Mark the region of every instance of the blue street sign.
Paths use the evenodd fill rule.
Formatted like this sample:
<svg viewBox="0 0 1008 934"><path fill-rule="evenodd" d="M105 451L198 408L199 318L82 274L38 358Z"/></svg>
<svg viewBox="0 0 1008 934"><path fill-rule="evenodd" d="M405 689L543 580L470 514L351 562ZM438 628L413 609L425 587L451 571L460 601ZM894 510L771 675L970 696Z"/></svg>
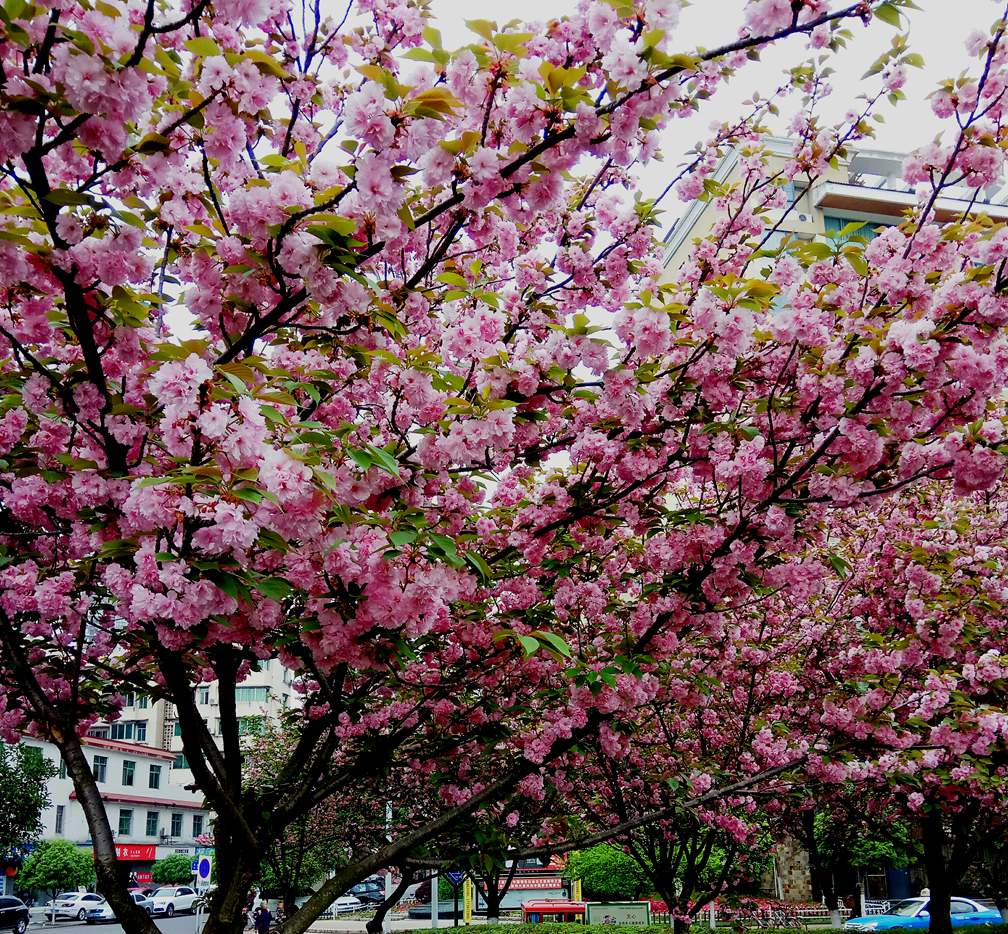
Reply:
<svg viewBox="0 0 1008 934"><path fill-rule="evenodd" d="M197 873L198 869L198 865L199 861L197 859L193 859L191 863L191 872Z"/></svg>
<svg viewBox="0 0 1008 934"><path fill-rule="evenodd" d="M458 871L448 871L443 874L453 886L457 887L464 877L464 872Z"/></svg>
<svg viewBox="0 0 1008 934"><path fill-rule="evenodd" d="M206 856L199 859L198 868L198 874L201 880L205 880L209 879L211 872L211 862Z"/></svg>

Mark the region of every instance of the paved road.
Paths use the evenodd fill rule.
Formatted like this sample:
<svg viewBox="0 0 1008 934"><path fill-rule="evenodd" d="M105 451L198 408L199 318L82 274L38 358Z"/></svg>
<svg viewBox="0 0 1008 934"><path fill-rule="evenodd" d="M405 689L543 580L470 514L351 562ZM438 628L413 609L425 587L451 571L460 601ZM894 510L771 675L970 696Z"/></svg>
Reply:
<svg viewBox="0 0 1008 934"><path fill-rule="evenodd" d="M117 923L95 924L84 924L75 921L57 921L55 925L33 923L27 934L94 934L123 934L123 927ZM163 934L196 934L196 918L192 915L179 915L170 919L156 917L155 922Z"/></svg>

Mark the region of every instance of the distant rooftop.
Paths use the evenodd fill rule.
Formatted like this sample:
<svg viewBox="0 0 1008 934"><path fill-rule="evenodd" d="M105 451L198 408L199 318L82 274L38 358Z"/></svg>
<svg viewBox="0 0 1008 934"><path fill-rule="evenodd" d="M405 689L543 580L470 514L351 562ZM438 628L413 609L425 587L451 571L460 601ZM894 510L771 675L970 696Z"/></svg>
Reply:
<svg viewBox="0 0 1008 934"><path fill-rule="evenodd" d="M914 189L903 180L903 163L907 154L885 150L851 147L851 154L846 164L848 179L844 181L821 180L812 186L812 202L819 211L831 208L880 215L898 216L917 202ZM975 207L997 218L1008 219L1008 198L1004 183L1000 181L979 191L966 185L947 186L935 207L938 220L948 220ZM707 207L707 202L696 200L688 205L663 238L666 245L665 262L669 260L688 236ZM739 151L732 147L722 156L711 176L714 181L725 181L730 177L739 160ZM762 142L766 150L776 156L786 158L792 153L794 140L780 137L767 137Z"/></svg>

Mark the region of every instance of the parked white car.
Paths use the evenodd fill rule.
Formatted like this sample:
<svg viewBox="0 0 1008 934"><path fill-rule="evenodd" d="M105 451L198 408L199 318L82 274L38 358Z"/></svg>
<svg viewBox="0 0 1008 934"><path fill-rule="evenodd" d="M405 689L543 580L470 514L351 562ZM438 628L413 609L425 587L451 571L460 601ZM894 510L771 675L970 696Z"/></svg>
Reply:
<svg viewBox="0 0 1008 934"><path fill-rule="evenodd" d="M102 923L115 921L116 917L111 905L107 901L97 907L93 908L88 911L85 919L87 923ZM151 901L140 892L135 891L130 893L136 904L151 914Z"/></svg>
<svg viewBox="0 0 1008 934"><path fill-rule="evenodd" d="M54 917L75 917L79 920L84 920L88 911L105 903L105 898L99 894L86 892L65 892L57 895L54 900L55 906ZM46 914L53 912L53 901L46 904Z"/></svg>
<svg viewBox="0 0 1008 934"><path fill-rule="evenodd" d="M149 896L151 903L150 911L153 916L162 914L167 917L171 917L180 912L188 912L193 910L193 904L198 895L193 888L188 886L168 886L159 888Z"/></svg>
<svg viewBox="0 0 1008 934"><path fill-rule="evenodd" d="M337 915L356 912L361 909L363 905L360 899L351 895L342 895L333 902L331 907L334 914Z"/></svg>

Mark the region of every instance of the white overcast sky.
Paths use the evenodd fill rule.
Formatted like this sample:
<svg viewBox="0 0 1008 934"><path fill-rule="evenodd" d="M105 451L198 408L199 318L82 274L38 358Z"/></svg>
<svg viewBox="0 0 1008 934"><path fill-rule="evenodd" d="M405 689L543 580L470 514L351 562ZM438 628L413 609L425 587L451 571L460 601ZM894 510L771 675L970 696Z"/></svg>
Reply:
<svg viewBox="0 0 1008 934"><path fill-rule="evenodd" d="M931 112L927 97L941 78L957 76L969 63L964 47L965 38L976 29L986 30L1000 14L1004 0L916 0L920 10L909 14L910 47L924 55L925 69L910 69L906 100L894 109L885 104L881 110L887 121L877 127L876 148L904 151L930 141L942 127ZM707 135L709 124L741 114L741 105L756 89L768 94L781 84L782 70L805 59L809 53L803 40L796 38L765 54L762 61L749 64L731 87L724 87L693 119L675 121L666 132L662 145L664 162L648 165L639 171L641 187L647 195L657 194L686 151ZM502 23L512 19L541 23L575 10L575 0L432 0L433 24L441 30L446 48L453 48L473 40L464 20L475 18L489 19ZM865 71L890 42L896 31L879 21L867 29L853 21L854 40L841 55L835 57L831 107L841 116L861 93L876 86L861 79ZM736 38L745 0L695 0L683 13L678 33L677 51L689 51L699 45L711 48ZM679 202L667 203L669 223L683 208ZM797 107L797 100L784 106Z"/></svg>

